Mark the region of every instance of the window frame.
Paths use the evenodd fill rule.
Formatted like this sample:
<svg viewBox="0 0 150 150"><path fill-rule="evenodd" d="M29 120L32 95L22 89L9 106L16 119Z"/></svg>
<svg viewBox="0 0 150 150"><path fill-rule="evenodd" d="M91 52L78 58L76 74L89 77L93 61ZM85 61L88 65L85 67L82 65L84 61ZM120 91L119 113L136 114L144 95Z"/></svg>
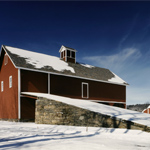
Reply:
<svg viewBox="0 0 150 150"><path fill-rule="evenodd" d="M1 92L5 91L4 90L4 81L1 81Z"/></svg>
<svg viewBox="0 0 150 150"><path fill-rule="evenodd" d="M72 51L71 54L71 58L74 58L75 59L75 55L76 55L74 51ZM73 56L74 53L74 57Z"/></svg>
<svg viewBox="0 0 150 150"><path fill-rule="evenodd" d="M7 65L8 63L8 56L5 52L4 59L4 65Z"/></svg>
<svg viewBox="0 0 150 150"><path fill-rule="evenodd" d="M12 76L9 76L9 88L12 88Z"/></svg>
<svg viewBox="0 0 150 150"><path fill-rule="evenodd" d="M71 51L69 50L67 50L67 57L70 57L71 55Z"/></svg>
<svg viewBox="0 0 150 150"><path fill-rule="evenodd" d="M74 51L68 50L67 51L67 55L65 56L73 59L75 59L75 57L76 53ZM74 56L73 58L73 54L74 52ZM69 54L71 55L68 55Z"/></svg>
<svg viewBox="0 0 150 150"><path fill-rule="evenodd" d="M82 88L81 86L82 92L82 98L84 98L88 99L89 97L89 83L82 82ZM88 96L84 97L84 85L88 86L87 87L86 91L87 89L87 95Z"/></svg>

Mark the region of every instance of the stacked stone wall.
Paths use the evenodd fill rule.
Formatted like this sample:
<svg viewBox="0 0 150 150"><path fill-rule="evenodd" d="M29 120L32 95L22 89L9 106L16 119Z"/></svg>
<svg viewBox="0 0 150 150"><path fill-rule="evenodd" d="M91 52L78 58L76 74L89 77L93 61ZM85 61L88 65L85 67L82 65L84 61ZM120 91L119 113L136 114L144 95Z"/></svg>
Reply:
<svg viewBox="0 0 150 150"><path fill-rule="evenodd" d="M62 125L81 126L99 127L116 128L120 128L135 129L142 130L150 132L150 127L147 127L143 125L138 124L128 121L119 119L115 117L113 117L106 115L90 111L90 110L83 109L57 101L52 100L44 98L39 98L36 102L35 122L38 124L43 124Z"/></svg>

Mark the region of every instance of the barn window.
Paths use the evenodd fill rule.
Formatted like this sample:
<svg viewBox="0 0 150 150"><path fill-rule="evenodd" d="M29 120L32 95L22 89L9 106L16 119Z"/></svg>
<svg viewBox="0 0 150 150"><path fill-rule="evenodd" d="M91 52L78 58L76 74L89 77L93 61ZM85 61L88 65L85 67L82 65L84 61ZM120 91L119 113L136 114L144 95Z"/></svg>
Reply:
<svg viewBox="0 0 150 150"><path fill-rule="evenodd" d="M67 50L67 57L70 57L70 52L71 51Z"/></svg>
<svg viewBox="0 0 150 150"><path fill-rule="evenodd" d="M72 51L72 56L70 57L75 58L75 53L76 52Z"/></svg>
<svg viewBox="0 0 150 150"><path fill-rule="evenodd" d="M61 58L63 58L63 52L61 52Z"/></svg>
<svg viewBox="0 0 150 150"><path fill-rule="evenodd" d="M73 51L67 50L67 57L74 58L75 60L75 52Z"/></svg>
<svg viewBox="0 0 150 150"><path fill-rule="evenodd" d="M65 58L65 51L63 51L63 55L64 53L63 57Z"/></svg>
<svg viewBox="0 0 150 150"><path fill-rule="evenodd" d="M89 98L89 87L88 83L82 82L82 98Z"/></svg>
<svg viewBox="0 0 150 150"><path fill-rule="evenodd" d="M1 82L1 92L5 91L4 90L4 84L2 80Z"/></svg>
<svg viewBox="0 0 150 150"><path fill-rule="evenodd" d="M9 55L5 54L4 61L4 65L7 65L8 61L8 56Z"/></svg>
<svg viewBox="0 0 150 150"><path fill-rule="evenodd" d="M9 88L12 88L12 76L9 76Z"/></svg>

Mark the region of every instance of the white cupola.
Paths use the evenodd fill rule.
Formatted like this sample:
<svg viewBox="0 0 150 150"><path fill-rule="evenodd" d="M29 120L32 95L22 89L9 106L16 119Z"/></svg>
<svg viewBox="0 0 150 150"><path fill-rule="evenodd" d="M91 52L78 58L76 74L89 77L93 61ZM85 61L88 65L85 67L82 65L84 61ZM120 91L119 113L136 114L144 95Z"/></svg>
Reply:
<svg viewBox="0 0 150 150"><path fill-rule="evenodd" d="M62 45L59 51L60 53L60 59L61 59L67 62L76 63L76 53L77 51L75 49L67 47Z"/></svg>

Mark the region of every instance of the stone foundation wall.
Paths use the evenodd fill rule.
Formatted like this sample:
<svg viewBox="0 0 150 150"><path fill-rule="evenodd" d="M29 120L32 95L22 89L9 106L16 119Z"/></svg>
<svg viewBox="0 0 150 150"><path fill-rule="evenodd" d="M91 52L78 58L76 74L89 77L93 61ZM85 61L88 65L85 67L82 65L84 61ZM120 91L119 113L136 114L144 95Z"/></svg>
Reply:
<svg viewBox="0 0 150 150"><path fill-rule="evenodd" d="M73 106L60 102L48 99L43 98L39 98L36 102L35 122L38 124L43 124L62 125L81 126L101 127L115 128L119 128L136 129L142 130L150 132L150 127L147 127L143 125L138 124L128 121L123 120L113 117L111 117L107 115L101 114L84 109Z"/></svg>

